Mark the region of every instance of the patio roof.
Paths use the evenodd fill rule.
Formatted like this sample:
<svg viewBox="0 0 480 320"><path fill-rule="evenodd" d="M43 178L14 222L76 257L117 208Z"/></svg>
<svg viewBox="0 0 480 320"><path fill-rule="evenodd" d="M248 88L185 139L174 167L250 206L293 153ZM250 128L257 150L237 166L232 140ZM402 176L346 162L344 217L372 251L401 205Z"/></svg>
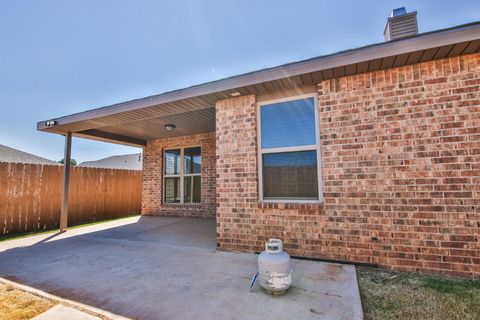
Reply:
<svg viewBox="0 0 480 320"><path fill-rule="evenodd" d="M379 70L464 54L480 52L480 21L447 29L425 33L409 38L376 44L265 69L147 97L53 119L55 125L48 126L46 121L40 121L37 125L38 130L65 135L69 131L75 136L97 140L142 147L151 139L215 131L215 101L222 99L229 98L234 94L261 94L313 85L324 80ZM166 131L164 125L170 123L176 124L176 131Z"/></svg>

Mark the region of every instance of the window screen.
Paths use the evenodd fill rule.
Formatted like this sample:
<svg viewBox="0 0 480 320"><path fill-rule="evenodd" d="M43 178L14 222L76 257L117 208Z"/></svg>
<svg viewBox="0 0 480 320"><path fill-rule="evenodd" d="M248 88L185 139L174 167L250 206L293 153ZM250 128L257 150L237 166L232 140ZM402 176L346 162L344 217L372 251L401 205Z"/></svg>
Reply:
<svg viewBox="0 0 480 320"><path fill-rule="evenodd" d="M313 98L283 102L261 106L261 146L263 149L270 148L316 145L315 128L315 119L314 102Z"/></svg>

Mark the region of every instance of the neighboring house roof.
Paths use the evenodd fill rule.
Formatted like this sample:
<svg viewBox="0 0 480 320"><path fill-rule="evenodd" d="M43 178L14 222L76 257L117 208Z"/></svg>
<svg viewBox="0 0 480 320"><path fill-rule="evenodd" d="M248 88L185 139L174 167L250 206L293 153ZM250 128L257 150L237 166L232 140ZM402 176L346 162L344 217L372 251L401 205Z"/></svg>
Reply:
<svg viewBox="0 0 480 320"><path fill-rule="evenodd" d="M142 170L142 154L141 153L137 154L133 154L121 155L113 156L94 161L88 161L80 163L78 166L83 167L107 168L112 169L140 170Z"/></svg>
<svg viewBox="0 0 480 320"><path fill-rule="evenodd" d="M44 158L25 152L6 146L0 144L0 162L21 163L35 164L52 165L61 165L54 161Z"/></svg>
<svg viewBox="0 0 480 320"><path fill-rule="evenodd" d="M380 43L265 69L160 94L57 118L47 122L43 121L37 123L38 130L61 134L70 131L76 136L143 147L147 141L152 139L215 131L215 101L239 95L260 94L283 90L294 90L301 86L314 85L324 80L407 65L437 59L456 56L480 51L480 21L447 29L424 33L407 38ZM162 127L173 122L177 127L175 131L166 132Z"/></svg>

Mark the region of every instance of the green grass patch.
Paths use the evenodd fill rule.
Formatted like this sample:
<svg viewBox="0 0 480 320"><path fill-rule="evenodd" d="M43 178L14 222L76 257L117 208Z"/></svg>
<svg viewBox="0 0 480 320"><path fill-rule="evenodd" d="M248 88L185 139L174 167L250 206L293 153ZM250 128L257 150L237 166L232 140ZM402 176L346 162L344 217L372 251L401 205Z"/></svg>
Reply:
<svg viewBox="0 0 480 320"><path fill-rule="evenodd" d="M417 273L394 272L364 267L357 267L357 272L365 318L367 320L406 319L404 320L414 319L445 320L449 319L480 320L480 280L448 277Z"/></svg>
<svg viewBox="0 0 480 320"><path fill-rule="evenodd" d="M60 230L57 228L53 229L47 229L22 233L16 233L0 236L0 242L10 240L16 239L45 234L52 234L57 232ZM78 224L68 227L68 229L75 229L94 225L124 219L134 217L139 215L132 215L128 216L109 219L105 220L91 221Z"/></svg>

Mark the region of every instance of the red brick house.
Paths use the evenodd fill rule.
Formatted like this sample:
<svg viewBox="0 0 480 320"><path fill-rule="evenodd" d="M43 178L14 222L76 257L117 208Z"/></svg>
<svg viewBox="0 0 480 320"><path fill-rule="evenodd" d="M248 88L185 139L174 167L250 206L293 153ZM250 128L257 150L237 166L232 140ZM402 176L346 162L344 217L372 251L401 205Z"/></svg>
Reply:
<svg viewBox="0 0 480 320"><path fill-rule="evenodd" d="M283 238L287 251L294 256L372 264L408 271L420 270L480 276L480 22L422 34L417 34L416 13L407 13L389 17L385 31L385 42L267 69L37 123L39 130L65 135L68 156L72 136L144 147L142 215L216 217L218 250L260 252L267 237Z"/></svg>

